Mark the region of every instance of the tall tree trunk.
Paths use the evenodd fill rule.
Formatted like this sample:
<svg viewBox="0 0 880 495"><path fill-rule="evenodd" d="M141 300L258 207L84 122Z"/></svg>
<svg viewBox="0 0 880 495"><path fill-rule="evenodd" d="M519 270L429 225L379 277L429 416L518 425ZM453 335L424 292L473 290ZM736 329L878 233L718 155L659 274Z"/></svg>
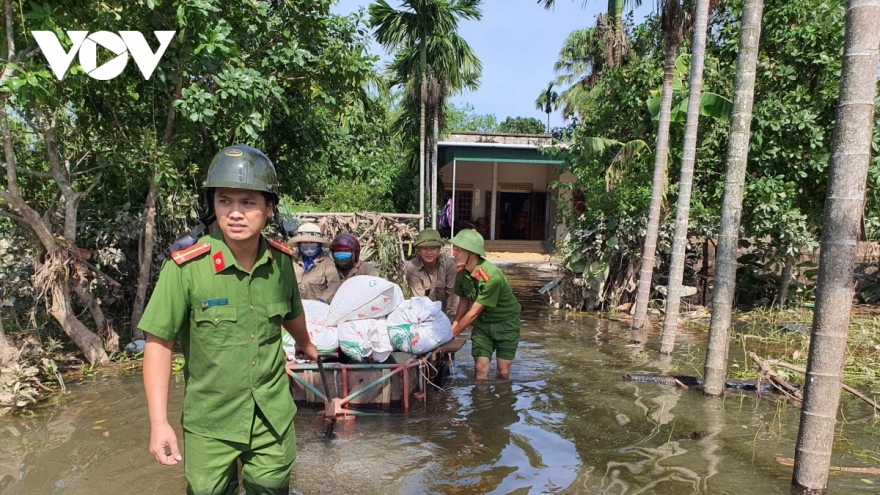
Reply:
<svg viewBox="0 0 880 495"><path fill-rule="evenodd" d="M849 0L846 14L845 45L824 216L816 302L806 375L804 399L796 447L792 484L794 489L810 493L826 493L842 378L853 293L853 270L860 230L860 219L863 212L867 173L871 158L871 143L875 123L874 119L880 37L880 0Z"/></svg>
<svg viewBox="0 0 880 495"><path fill-rule="evenodd" d="M76 317L71 303L70 286L62 280L54 280L51 284L52 301L48 312L59 322L65 332L84 354L87 360L91 363L105 364L110 361L104 348L102 340L99 336L93 333ZM47 276L54 278L62 276L57 272L64 269L50 266L44 269L56 271ZM57 261L49 261L49 265L61 263Z"/></svg>
<svg viewBox="0 0 880 495"><path fill-rule="evenodd" d="M547 112L547 133L550 134L550 112Z"/></svg>
<svg viewBox="0 0 880 495"><path fill-rule="evenodd" d="M138 325L144 311L146 303L146 294L149 287L153 257L155 246L156 203L159 192L158 175L160 163L154 163L150 181L149 189L144 208L145 214L145 221L139 271L137 282L137 289L131 317L131 330L132 340L143 339L144 335ZM166 148L170 146L173 134L173 126L176 114L175 102L181 98L182 92L183 78L179 76L172 100L168 102L166 121L162 146ZM179 71L183 70L179 64Z"/></svg>
<svg viewBox="0 0 880 495"><path fill-rule="evenodd" d="M686 119L683 152L679 182L679 192L671 258L664 325L661 337L661 353L672 354L675 342L680 305L680 293L684 269L693 175L697 138L698 124L707 32L709 0L697 0L690 72L689 100Z"/></svg>
<svg viewBox="0 0 880 495"><path fill-rule="evenodd" d="M787 254L785 260L781 273L779 285L777 303L781 308L786 306L788 293L794 262L794 256L791 254Z"/></svg>
<svg viewBox="0 0 880 495"><path fill-rule="evenodd" d="M666 177L666 171L668 156L668 146L673 96L673 82L675 75L675 62L677 57L680 40L675 38L667 40L664 69L664 79L662 89L654 170L652 182L652 189L646 233L644 240L634 316L632 326L633 330L641 330L647 320L647 310L650 299L650 292L655 261L655 256Z"/></svg>
<svg viewBox="0 0 880 495"><path fill-rule="evenodd" d="M431 188L432 192L431 213L431 224L433 229L437 230L437 223L438 203L437 199L438 189L438 152L439 130L439 109L441 104L439 96L433 107L433 132L431 162Z"/></svg>
<svg viewBox="0 0 880 495"><path fill-rule="evenodd" d="M425 137L426 133L425 126L425 102L427 95L427 86L426 75L423 69L421 79L420 102L420 139L419 143L420 149L420 198L419 202L420 206L420 219L419 226L420 230L424 230L425 226L425 171Z"/></svg>
<svg viewBox="0 0 880 495"><path fill-rule="evenodd" d="M143 315L146 302L146 295L151 277L152 257L155 246L155 227L156 201L158 197L159 187L156 180L155 169L150 181L149 190L144 208L145 212L145 221L143 239L142 257L139 261L140 267L137 282L137 289L131 317L131 330L132 340L143 339L144 335L138 324Z"/></svg>
<svg viewBox="0 0 880 495"><path fill-rule="evenodd" d="M746 0L743 8L737 69L735 80L733 110L729 135L724 193L722 199L720 229L716 251L716 267L708 345L704 374L704 393L709 396L717 397L724 393L731 323L731 313L735 294L736 258L740 230L745 178L747 166L757 64L763 12L763 0Z"/></svg>
<svg viewBox="0 0 880 495"><path fill-rule="evenodd" d="M105 350L110 353L114 353L119 351L119 337L113 329L110 322L104 317L103 312L96 298L89 292L86 280L80 279L78 283L72 284L72 289L80 301L88 310L96 326L96 333L102 339Z"/></svg>

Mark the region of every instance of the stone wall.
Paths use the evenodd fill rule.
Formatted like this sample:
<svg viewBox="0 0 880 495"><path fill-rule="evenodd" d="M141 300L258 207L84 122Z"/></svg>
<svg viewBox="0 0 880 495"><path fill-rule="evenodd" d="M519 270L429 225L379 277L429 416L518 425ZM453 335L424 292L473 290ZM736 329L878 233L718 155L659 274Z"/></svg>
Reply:
<svg viewBox="0 0 880 495"><path fill-rule="evenodd" d="M552 145L552 136L546 135L513 134L491 133L463 132L456 132L448 135L441 139L445 142L467 143L494 144L540 146L548 146Z"/></svg>

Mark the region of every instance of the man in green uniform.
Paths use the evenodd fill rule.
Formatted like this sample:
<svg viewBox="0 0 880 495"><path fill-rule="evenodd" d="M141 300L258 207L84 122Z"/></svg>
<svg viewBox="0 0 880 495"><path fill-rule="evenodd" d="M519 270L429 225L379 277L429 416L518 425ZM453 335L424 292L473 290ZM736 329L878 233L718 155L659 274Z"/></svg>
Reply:
<svg viewBox="0 0 880 495"><path fill-rule="evenodd" d="M459 303L459 298L454 292L456 276L456 265L454 260L441 252L443 241L438 231L433 229L425 229L419 233L414 243L417 250L417 256L408 263L404 270L405 279L412 296L428 297L433 301L441 301L442 308L451 321L455 317Z"/></svg>
<svg viewBox="0 0 880 495"><path fill-rule="evenodd" d="M205 184L210 219L215 217L220 231L201 238L196 244L171 254L171 262L165 261L152 297L138 326L148 334L143 363L143 373L151 426L150 451L161 465L176 465L182 460L175 433L166 418L173 342L179 340L186 362L184 369L185 394L182 423L188 495L238 494L237 460L241 461L242 484L248 494L287 494L296 449L293 419L296 409L289 391L279 327L284 326L310 359L317 360L317 352L308 335L289 248L284 243L263 237L262 230L272 217L277 198L277 185L274 167L262 152L247 146L232 146L221 151L211 162Z"/></svg>
<svg viewBox="0 0 880 495"><path fill-rule="evenodd" d="M479 233L471 229L462 229L450 242L453 246L453 255L458 270L454 293L461 297L451 331L456 337L468 327L472 325L472 354L475 360L476 380L487 380L492 353L496 353L497 367L497 378L509 379L510 369L520 338L521 323L520 318L521 307L514 295L509 283L499 268L485 260L484 240Z"/></svg>

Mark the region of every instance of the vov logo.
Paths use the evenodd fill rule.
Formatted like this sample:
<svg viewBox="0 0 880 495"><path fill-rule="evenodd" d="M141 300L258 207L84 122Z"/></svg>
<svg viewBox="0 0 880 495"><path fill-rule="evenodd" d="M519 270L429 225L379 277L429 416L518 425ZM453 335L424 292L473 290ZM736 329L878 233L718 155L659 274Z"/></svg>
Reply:
<svg viewBox="0 0 880 495"><path fill-rule="evenodd" d="M31 31L58 80L63 80L74 58L78 52L80 66L91 78L99 80L109 80L118 76L126 68L129 52L145 79L149 79L177 31L153 31L160 44L157 51L153 52L145 39L144 35L137 31L122 31L118 34L106 31L100 31L89 34L88 31L65 31L72 43L70 51L66 52L53 31ZM97 48L98 44L117 56L97 68Z"/></svg>

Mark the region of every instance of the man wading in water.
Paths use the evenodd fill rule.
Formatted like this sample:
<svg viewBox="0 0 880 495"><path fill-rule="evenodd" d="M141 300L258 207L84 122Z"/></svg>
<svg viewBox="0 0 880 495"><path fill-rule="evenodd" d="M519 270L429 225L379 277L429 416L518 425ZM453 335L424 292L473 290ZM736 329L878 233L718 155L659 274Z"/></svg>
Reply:
<svg viewBox="0 0 880 495"><path fill-rule="evenodd" d="M496 353L497 367L497 378L509 379L511 365L519 342L521 325L520 318L521 307L514 295L508 281L498 267L485 260L484 239L479 233L471 229L462 229L449 243L453 245L453 255L458 271L455 284L455 294L461 297L452 327L453 336L457 336L468 327L472 325L472 354L475 360L475 379L487 380L492 353Z"/></svg>
<svg viewBox="0 0 880 495"><path fill-rule="evenodd" d="M309 339L289 248L284 243L263 237L261 232L273 215L278 198L275 170L269 159L260 151L247 146L232 146L221 151L211 162L205 183L208 214L204 223L209 225L215 215L219 231L202 238L196 244L171 254L172 263L165 261L152 297L138 326L148 334L144 356L143 373L151 426L150 451L161 465L175 465L182 461L175 432L166 420L173 342L179 340L186 362L184 369L185 395L182 421L188 495L236 495L238 491L237 460L242 461L241 480L247 494L289 494L289 477L297 453L293 420L296 409L289 391L280 331L282 326L291 334L307 357L317 361L317 350Z"/></svg>

